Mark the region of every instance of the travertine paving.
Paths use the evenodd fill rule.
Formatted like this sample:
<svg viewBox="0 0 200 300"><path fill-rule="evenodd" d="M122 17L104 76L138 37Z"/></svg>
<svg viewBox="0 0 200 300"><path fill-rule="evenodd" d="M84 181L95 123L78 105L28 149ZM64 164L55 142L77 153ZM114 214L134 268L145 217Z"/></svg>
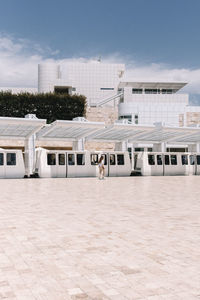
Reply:
<svg viewBox="0 0 200 300"><path fill-rule="evenodd" d="M192 177L144 177L110 178L100 181L95 178L71 179L44 179L0 180L0 299L15 300L32 300L105 299L122 300L126 299L173 300L185 300L200 299L200 176Z"/></svg>

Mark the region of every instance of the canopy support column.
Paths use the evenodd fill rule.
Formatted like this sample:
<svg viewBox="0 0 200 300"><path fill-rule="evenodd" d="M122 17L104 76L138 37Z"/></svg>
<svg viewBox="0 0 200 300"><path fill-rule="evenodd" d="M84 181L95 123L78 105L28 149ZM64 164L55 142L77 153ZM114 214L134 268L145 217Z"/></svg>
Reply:
<svg viewBox="0 0 200 300"><path fill-rule="evenodd" d="M115 151L127 151L128 147L127 141L123 141L121 142L116 142L115 145Z"/></svg>
<svg viewBox="0 0 200 300"><path fill-rule="evenodd" d="M73 142L72 148L73 150L84 151L84 142L85 142L83 138L81 139L80 139L76 141Z"/></svg>
<svg viewBox="0 0 200 300"><path fill-rule="evenodd" d="M35 166L35 142L36 136L37 135L33 134L31 135L25 139L25 150L24 154L25 170L25 176L27 177L31 177L29 176L33 175ZM25 118L30 119L37 119L35 115L31 114L29 114L25 116Z"/></svg>
<svg viewBox="0 0 200 300"><path fill-rule="evenodd" d="M166 152L166 143L162 142L163 143L159 143L153 144L153 152Z"/></svg>

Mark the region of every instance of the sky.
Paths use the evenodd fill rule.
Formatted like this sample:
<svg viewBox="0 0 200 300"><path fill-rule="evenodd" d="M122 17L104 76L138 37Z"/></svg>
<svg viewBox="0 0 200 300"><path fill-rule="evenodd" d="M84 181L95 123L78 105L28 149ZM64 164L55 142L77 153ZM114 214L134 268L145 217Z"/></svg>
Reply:
<svg viewBox="0 0 200 300"><path fill-rule="evenodd" d="M71 60L93 60L101 57L102 61L126 63L127 73L133 80L163 81L170 80L189 82L184 91L194 94L199 94L200 100L200 0L95 0L8 0L1 1L0 18L0 86L28 86L32 87L37 86L37 64L46 61L55 61L59 63Z"/></svg>

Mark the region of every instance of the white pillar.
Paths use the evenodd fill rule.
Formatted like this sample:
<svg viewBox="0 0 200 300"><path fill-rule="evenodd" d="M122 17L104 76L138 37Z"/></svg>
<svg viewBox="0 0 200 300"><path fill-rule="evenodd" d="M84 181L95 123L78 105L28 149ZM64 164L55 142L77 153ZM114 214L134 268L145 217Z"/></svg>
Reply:
<svg viewBox="0 0 200 300"><path fill-rule="evenodd" d="M127 141L123 141L121 142L116 142L115 145L115 151L127 151L128 148Z"/></svg>
<svg viewBox="0 0 200 300"><path fill-rule="evenodd" d="M28 177L34 173L35 167L35 143L36 135L34 134L25 139L25 150L24 154L25 158L25 175ZM29 114L25 116L25 118L30 119L37 119L36 115L32 114Z"/></svg>
<svg viewBox="0 0 200 300"><path fill-rule="evenodd" d="M162 143L153 144L153 152L166 152L166 143L162 142Z"/></svg>
<svg viewBox="0 0 200 300"><path fill-rule="evenodd" d="M73 141L72 149L74 150L83 151L84 151L84 139L80 139L76 141Z"/></svg>

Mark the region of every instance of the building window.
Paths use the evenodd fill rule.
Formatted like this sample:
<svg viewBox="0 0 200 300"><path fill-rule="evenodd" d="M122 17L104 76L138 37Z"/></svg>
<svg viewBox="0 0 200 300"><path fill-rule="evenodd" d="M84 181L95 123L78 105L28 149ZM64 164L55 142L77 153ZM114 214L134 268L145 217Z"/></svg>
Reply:
<svg viewBox="0 0 200 300"><path fill-rule="evenodd" d="M141 89L139 89L133 88L132 91L133 94L142 94L143 90Z"/></svg>
<svg viewBox="0 0 200 300"><path fill-rule="evenodd" d="M114 88L100 88L100 90L114 90Z"/></svg>
<svg viewBox="0 0 200 300"><path fill-rule="evenodd" d="M69 94L69 87L61 86L55 86L54 88L54 92L57 94Z"/></svg>
<svg viewBox="0 0 200 300"><path fill-rule="evenodd" d="M160 89L145 89L145 94L160 94Z"/></svg>
<svg viewBox="0 0 200 300"><path fill-rule="evenodd" d="M172 94L173 92L173 90L171 89L162 89L162 94Z"/></svg>
<svg viewBox="0 0 200 300"><path fill-rule="evenodd" d="M127 120L132 123L132 115L123 115L125 116L121 116L120 115L119 120L125 120L123 119Z"/></svg>

